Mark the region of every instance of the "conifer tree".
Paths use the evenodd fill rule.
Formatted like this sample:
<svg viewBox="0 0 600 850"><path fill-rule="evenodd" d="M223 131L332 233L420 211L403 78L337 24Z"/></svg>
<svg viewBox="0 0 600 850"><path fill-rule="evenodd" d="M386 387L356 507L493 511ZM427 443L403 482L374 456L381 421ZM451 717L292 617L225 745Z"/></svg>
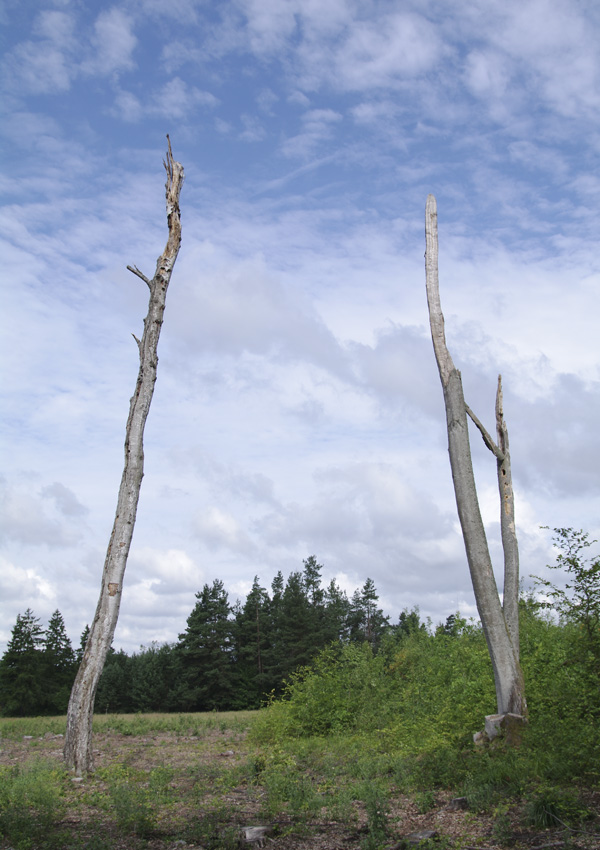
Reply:
<svg viewBox="0 0 600 850"><path fill-rule="evenodd" d="M349 633L348 619L350 612L350 603L345 592L341 590L333 578L325 591L324 596L326 611L326 619L324 636L326 644L332 641L347 642Z"/></svg>
<svg viewBox="0 0 600 850"><path fill-rule="evenodd" d="M43 638L43 630L38 618L34 616L32 610L28 608L23 615L18 614L6 651L0 662L0 708L3 716L35 716L43 713L45 696Z"/></svg>
<svg viewBox="0 0 600 850"><path fill-rule="evenodd" d="M260 586L258 576L255 576L252 588L243 606L239 606L236 613L235 644L236 642L237 702L240 708L258 708L266 695L275 685L271 677L271 654L270 633L271 629L270 600L266 590Z"/></svg>
<svg viewBox="0 0 600 850"><path fill-rule="evenodd" d="M389 628L389 619L377 605L379 597L372 578L367 579L361 590L356 590L352 597L349 616L350 638L351 642L358 642L367 641L375 651L385 631Z"/></svg>
<svg viewBox="0 0 600 850"><path fill-rule="evenodd" d="M186 631L179 636L178 652L182 669L182 681L181 698L184 710L192 711L225 710L231 707L235 699L233 623L230 617L232 610L222 581L216 579L211 586L205 584L203 590L196 594L197 602L187 621Z"/></svg>
<svg viewBox="0 0 600 850"><path fill-rule="evenodd" d="M76 658L69 638L67 634L63 617L58 608L52 615L45 633L43 644L45 676L46 684L46 707L49 712L55 714L62 714L66 713L71 689L76 671Z"/></svg>

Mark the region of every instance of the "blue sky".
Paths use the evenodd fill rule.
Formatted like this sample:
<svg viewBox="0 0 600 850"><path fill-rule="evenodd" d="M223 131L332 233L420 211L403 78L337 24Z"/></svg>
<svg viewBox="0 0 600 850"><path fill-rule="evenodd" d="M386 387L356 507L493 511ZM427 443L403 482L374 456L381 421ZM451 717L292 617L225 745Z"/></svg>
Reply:
<svg viewBox="0 0 600 850"><path fill-rule="evenodd" d="M137 372L136 343L146 309L146 287L125 268L134 264L150 276L166 238L162 160L169 132L175 156L187 170L182 196L183 245L172 279L160 348L159 376L146 433L146 470L115 645L131 651L143 643L176 639L203 583L222 578L232 600L248 591L257 573L266 587L280 568L286 576L312 553L349 593L371 576L392 619L415 604L436 623L455 611L476 614L451 487L442 396L428 328L423 265L425 199L430 191L437 196L440 228L440 287L450 350L462 374L467 401L491 431L497 373L502 372L511 445L523 576L542 573L553 558L550 535L539 526L576 526L600 537L599 355L600 9L596 3L552 0L453 3L286 0L135 0L113 4L9 0L2 5L3 167L2 247L3 273L0 650L18 614L30 606L44 621L59 607L74 642L93 616L122 467L124 427ZM495 562L501 564L494 460L474 431L472 441L481 504Z"/></svg>

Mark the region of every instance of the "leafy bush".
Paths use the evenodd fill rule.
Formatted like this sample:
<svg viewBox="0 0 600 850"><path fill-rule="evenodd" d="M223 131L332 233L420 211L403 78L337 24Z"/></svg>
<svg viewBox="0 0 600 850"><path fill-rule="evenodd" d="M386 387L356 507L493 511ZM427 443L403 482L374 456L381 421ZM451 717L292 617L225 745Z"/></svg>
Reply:
<svg viewBox="0 0 600 850"><path fill-rule="evenodd" d="M53 765L39 761L20 766L0 768L0 836L9 841L18 850L27 850L35 846L51 846L50 833L63 813L63 785L64 773Z"/></svg>
<svg viewBox="0 0 600 850"><path fill-rule="evenodd" d="M384 658L374 655L369 643L344 645L333 644L321 653L310 668L305 668L293 675L284 693L289 732L301 735L323 735L356 729L372 729L385 720L381 713L382 708L386 711L389 701L390 678L386 673Z"/></svg>
<svg viewBox="0 0 600 850"><path fill-rule="evenodd" d="M473 747L472 734L482 728L485 715L494 711L496 703L491 665L481 629L455 616L451 630L439 628L434 635L422 629L385 642L376 656L368 645L334 646L322 653L312 666L290 681L283 699L272 703L259 717L253 732L257 741L283 744L287 741L336 734L351 776L361 780L389 775L404 792L426 792L439 787L461 788L475 810L488 809L510 798L524 794L542 780L564 786L574 782L594 787L600 780L600 729L597 720L600 709L596 679L594 689L573 653L575 623L556 621L544 613L532 598L521 603L521 654L530 719L518 749L501 740L482 750Z"/></svg>

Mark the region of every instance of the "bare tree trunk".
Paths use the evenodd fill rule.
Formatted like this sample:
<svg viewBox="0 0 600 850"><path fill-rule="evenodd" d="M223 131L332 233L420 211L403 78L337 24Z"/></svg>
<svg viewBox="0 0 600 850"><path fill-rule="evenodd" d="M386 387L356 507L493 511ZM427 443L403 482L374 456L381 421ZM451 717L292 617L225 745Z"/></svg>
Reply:
<svg viewBox="0 0 600 850"><path fill-rule="evenodd" d="M496 419L498 447L503 456L497 458L497 470L501 509L501 533L504 556L504 574L503 607L504 616L514 651L518 660L520 655L519 646L519 555L515 524L514 503L507 425L504 420L501 376L499 374L496 401Z"/></svg>
<svg viewBox="0 0 600 850"><path fill-rule="evenodd" d="M150 292L149 305L141 341L135 338L139 348L140 366L134 394L131 400L126 429L124 469L119 490L116 514L105 561L98 604L83 656L72 690L68 709L64 756L67 765L81 775L93 769L92 734L93 707L98 684L114 634L119 612L123 580L134 528L143 473L143 433L153 394L158 362L157 349L163 318L167 289L181 243L181 231L179 197L184 177L184 170L181 164L174 161L169 140L165 168L167 173L166 192L166 205L169 234L165 250L158 259L154 277L150 281L135 267L127 267L148 285Z"/></svg>
<svg viewBox="0 0 600 850"><path fill-rule="evenodd" d="M444 322L439 295L438 262L437 207L434 195L428 195L426 210L426 284L432 339L442 385L446 410L450 460L456 500L476 602L492 663L495 681L498 713L523 715L526 710L523 679L518 660L518 651L513 644L513 635L518 639L518 627L514 631L514 622L518 617L518 565L507 432L502 413L502 400L500 384L496 407L498 435L504 451L497 446L465 403L460 372L455 367L446 344ZM509 574L509 588L505 587L505 611L501 605L478 501L471 457L467 418L467 412L479 428L486 444L498 458L498 475L503 502L502 519L502 537L505 548L505 569ZM507 592L516 594L514 601L508 601ZM514 585L515 567L517 571Z"/></svg>

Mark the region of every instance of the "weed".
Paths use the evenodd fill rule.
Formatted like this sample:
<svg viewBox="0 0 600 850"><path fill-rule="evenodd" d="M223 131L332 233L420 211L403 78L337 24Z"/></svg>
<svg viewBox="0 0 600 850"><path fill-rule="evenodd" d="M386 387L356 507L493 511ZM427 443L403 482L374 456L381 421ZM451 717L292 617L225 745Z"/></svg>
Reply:
<svg viewBox="0 0 600 850"><path fill-rule="evenodd" d="M108 796L99 795L99 800L108 804L115 816L118 825L124 832L142 837L148 836L153 830L156 824L157 814L157 800L151 788L151 773L149 783L146 783L146 776L143 772L135 771L120 764L115 764L98 771L97 777L106 781L108 788ZM161 773L157 774L160 783ZM158 771L165 770L159 767Z"/></svg>
<svg viewBox="0 0 600 850"><path fill-rule="evenodd" d="M525 808L525 818L528 825L541 829L565 825L570 826L579 822L589 816L589 811L580 801L577 795L568 790L549 786L540 789L528 802Z"/></svg>
<svg viewBox="0 0 600 850"><path fill-rule="evenodd" d="M239 828L231 824L232 811L228 806L218 806L206 812L199 818L188 823L183 834L186 841L199 844L206 850L236 850L239 846Z"/></svg>
<svg viewBox="0 0 600 850"><path fill-rule="evenodd" d="M26 850L35 846L51 846L51 832L62 813L64 807L62 785L64 774L53 765L39 761L35 761L25 765L10 768L6 767L0 769L0 835L11 841L16 850Z"/></svg>
<svg viewBox="0 0 600 850"><path fill-rule="evenodd" d="M340 823L352 823L356 818L356 813L353 806L354 800L354 795L350 787L343 787L332 794L327 804L328 811L331 819Z"/></svg>
<svg viewBox="0 0 600 850"><path fill-rule="evenodd" d="M508 847L513 845L515 841L513 830L508 811L506 806L500 805L494 811L494 819L492 829L492 837L496 843L503 847Z"/></svg>
<svg viewBox="0 0 600 850"><path fill-rule="evenodd" d="M420 814L424 814L430 811L435 807L436 803L435 793L431 789L426 791L418 792L415 796L414 800L418 811Z"/></svg>
<svg viewBox="0 0 600 850"><path fill-rule="evenodd" d="M378 850L385 844L389 834L388 822L389 808L389 799L387 791L382 784L374 782L364 782L361 789L361 796L364 802L367 816L367 834L361 841L361 850Z"/></svg>

